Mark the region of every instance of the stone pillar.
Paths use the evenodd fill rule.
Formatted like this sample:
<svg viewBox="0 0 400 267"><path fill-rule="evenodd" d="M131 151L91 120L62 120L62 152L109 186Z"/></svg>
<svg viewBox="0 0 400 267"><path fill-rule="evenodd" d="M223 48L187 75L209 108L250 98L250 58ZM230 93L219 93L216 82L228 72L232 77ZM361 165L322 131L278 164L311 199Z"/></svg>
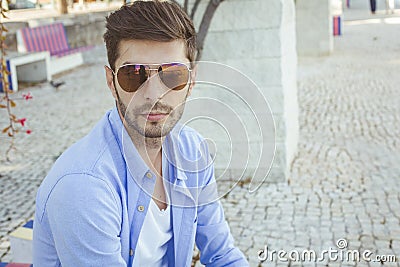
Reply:
<svg viewBox="0 0 400 267"><path fill-rule="evenodd" d="M296 0L296 9L297 51L299 56L318 56L329 55L333 50L333 28L331 4L331 0Z"/></svg>
<svg viewBox="0 0 400 267"><path fill-rule="evenodd" d="M269 182L286 181L292 160L297 150L299 129L298 122L298 108L296 78L297 64L295 26L295 8L293 0L276 0L272 1L260 0L225 0L218 8L214 16L205 43L202 60L216 62L225 64L236 69L249 78L257 85L259 92L251 85L237 90L254 113L242 105L233 94L226 91L207 88L207 85L197 85L193 91L192 98L210 97L219 100L220 109L217 104L205 104L191 110L191 102L187 105L189 116L195 116L199 113L218 111L216 115L228 131L235 123L235 116L242 116L241 123L247 127L247 140L238 136L239 127L231 132L232 140L228 140L219 126L212 123L203 122L190 125L216 143L217 156L215 166L217 177L225 171L223 178L237 178L241 173L245 179L249 177L262 179L264 174L268 173L275 144L276 146L275 158L270 174L265 181ZM224 75L224 70L211 71L212 67L206 67L205 75L199 79L217 79ZM200 15L205 10L205 4L201 4L195 20L198 28L201 19ZM239 87L236 74L232 73L232 87ZM253 115L256 115L263 133L259 135L259 129ZM271 117L268 105L264 103L263 96L269 102L272 113ZM273 116L277 130L274 134L273 128ZM231 163L228 170L224 170L229 159ZM243 165L243 160L248 157L247 166ZM225 108L223 103L227 104L231 108Z"/></svg>

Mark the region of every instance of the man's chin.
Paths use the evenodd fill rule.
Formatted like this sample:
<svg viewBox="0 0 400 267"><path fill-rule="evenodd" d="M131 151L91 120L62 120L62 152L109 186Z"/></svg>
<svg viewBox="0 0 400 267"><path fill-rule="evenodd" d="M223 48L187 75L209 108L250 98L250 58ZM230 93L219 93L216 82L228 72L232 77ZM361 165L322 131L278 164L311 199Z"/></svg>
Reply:
<svg viewBox="0 0 400 267"><path fill-rule="evenodd" d="M135 127L130 127L131 129L132 130L136 132L141 136L147 138L151 138L155 139L158 138L162 138L169 134L172 129L173 128L167 129L162 129L158 127L147 128L147 129Z"/></svg>
<svg viewBox="0 0 400 267"><path fill-rule="evenodd" d="M141 136L147 138L151 138L155 139L158 138L162 138L169 134L178 122L180 120L176 120L171 117L168 120L167 118L160 121L149 121L141 115L137 115L130 117L126 117L127 127L132 132L136 132L135 135L139 134L138 139L140 135Z"/></svg>
<svg viewBox="0 0 400 267"><path fill-rule="evenodd" d="M172 129L165 130L155 129L157 130L151 129L146 129L144 135L147 138L162 138L169 134L170 133Z"/></svg>

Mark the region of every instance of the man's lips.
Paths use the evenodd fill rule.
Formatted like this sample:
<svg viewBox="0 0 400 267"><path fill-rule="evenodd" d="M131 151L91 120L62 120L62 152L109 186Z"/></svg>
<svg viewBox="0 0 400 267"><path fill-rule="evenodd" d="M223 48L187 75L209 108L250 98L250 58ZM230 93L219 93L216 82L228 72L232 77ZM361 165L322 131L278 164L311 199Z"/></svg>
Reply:
<svg viewBox="0 0 400 267"><path fill-rule="evenodd" d="M142 114L142 116L143 116L149 121L159 121L165 118L168 114L169 113L145 113L147 114Z"/></svg>

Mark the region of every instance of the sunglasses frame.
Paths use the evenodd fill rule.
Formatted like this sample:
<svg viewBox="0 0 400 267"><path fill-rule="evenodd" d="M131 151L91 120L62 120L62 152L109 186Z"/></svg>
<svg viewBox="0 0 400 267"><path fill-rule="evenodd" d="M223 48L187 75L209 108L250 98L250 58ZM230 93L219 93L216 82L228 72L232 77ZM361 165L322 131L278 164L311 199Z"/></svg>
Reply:
<svg viewBox="0 0 400 267"><path fill-rule="evenodd" d="M115 72L112 68L107 66L112 72L113 75L115 79L115 76L119 85L118 76L118 72L122 67L136 65L142 65L149 68L147 69L150 71L156 71L156 74L158 78L163 85L164 86L170 90L175 91L179 91L186 87L187 85L191 83L192 79L191 74L193 70L186 64L181 62L168 62L166 63L152 63L148 64L136 63L129 63L123 64L118 67ZM183 88L178 90L174 90L168 87L162 80L159 74L159 68L164 65L170 65L172 64L176 64L183 65L187 68L188 72L188 80ZM120 85L120 86L125 92L132 93L137 92L140 88L145 82L143 82L139 87L138 89L132 92L127 91ZM154 75L149 75L146 80L147 81ZM157 66L157 68L150 68L150 66Z"/></svg>

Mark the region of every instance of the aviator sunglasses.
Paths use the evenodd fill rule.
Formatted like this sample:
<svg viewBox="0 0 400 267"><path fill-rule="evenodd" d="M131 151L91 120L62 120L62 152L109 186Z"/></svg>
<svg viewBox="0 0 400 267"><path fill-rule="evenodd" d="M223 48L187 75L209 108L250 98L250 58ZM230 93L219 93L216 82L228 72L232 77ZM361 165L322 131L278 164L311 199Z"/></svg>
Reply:
<svg viewBox="0 0 400 267"><path fill-rule="evenodd" d="M151 64L130 64L124 64L117 68L115 72L111 70L114 76L116 76L119 84L124 91L129 92L135 92L148 80L151 75L151 71L156 71L158 76L163 84L168 88L172 90L180 90L184 88L189 83L190 79L190 74L192 70L184 63L173 63Z"/></svg>

